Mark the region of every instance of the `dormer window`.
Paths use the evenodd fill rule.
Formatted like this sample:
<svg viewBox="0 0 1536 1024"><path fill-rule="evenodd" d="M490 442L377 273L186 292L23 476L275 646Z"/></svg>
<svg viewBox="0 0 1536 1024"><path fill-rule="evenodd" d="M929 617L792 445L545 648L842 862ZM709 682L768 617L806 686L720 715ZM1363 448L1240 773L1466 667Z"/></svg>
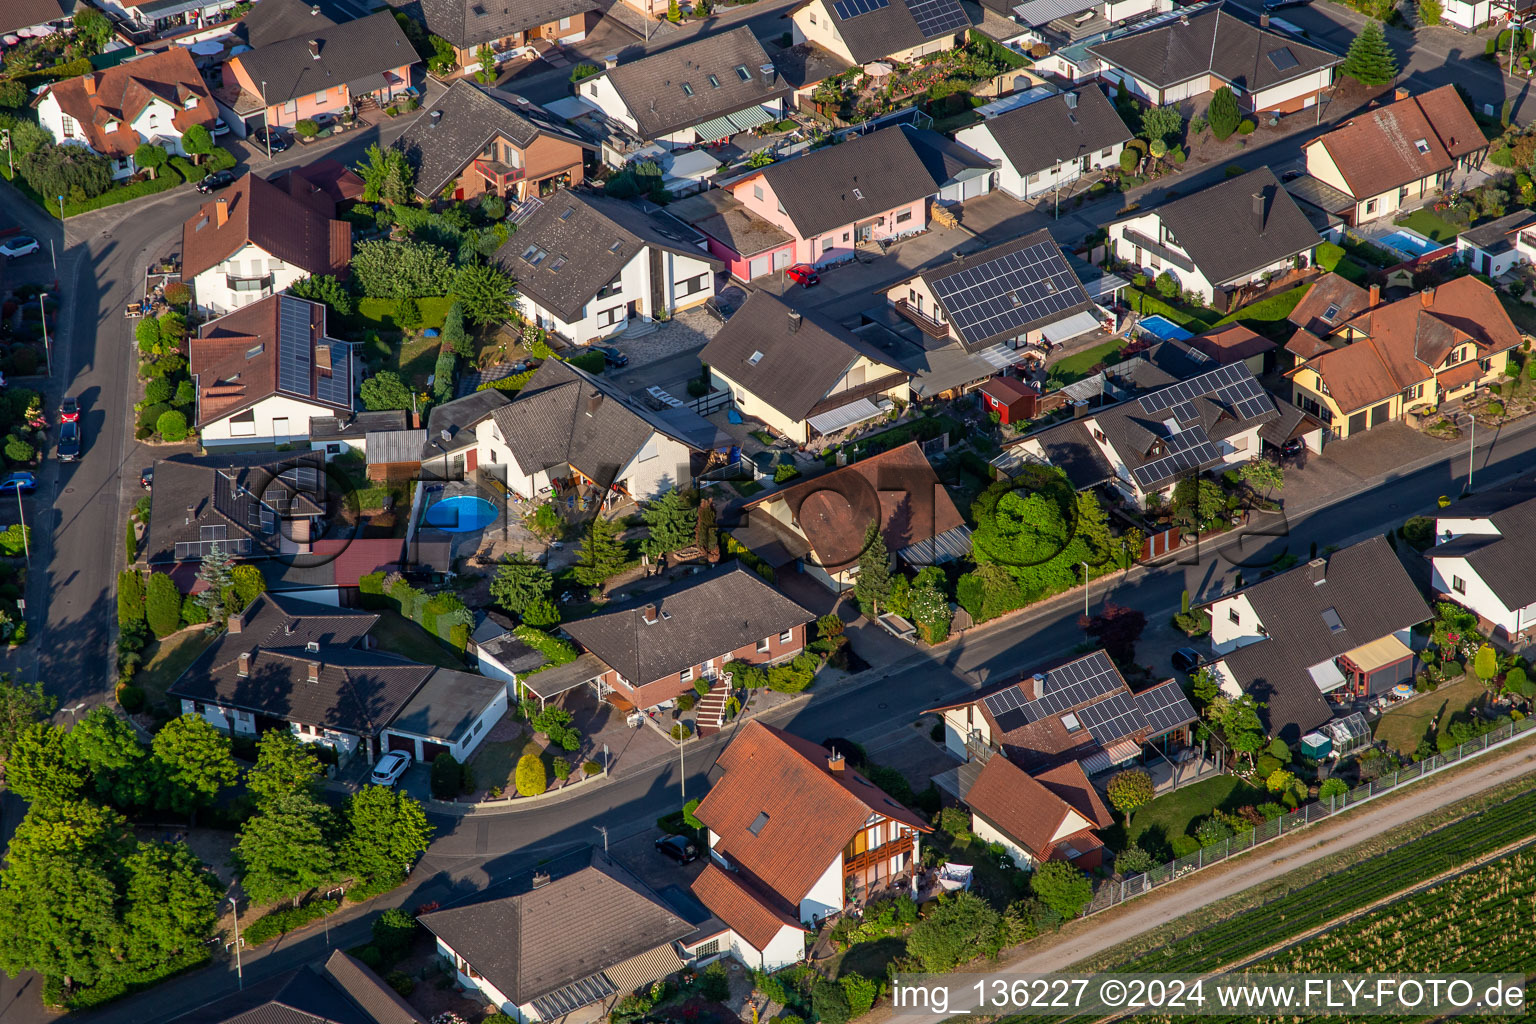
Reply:
<svg viewBox="0 0 1536 1024"><path fill-rule="evenodd" d="M734 70L742 82L747 82L751 80L751 75L746 66L744 65L737 65Z"/></svg>
<svg viewBox="0 0 1536 1024"><path fill-rule="evenodd" d="M118 122L114 121L108 121L103 127L103 133L108 134L115 133L118 129Z"/></svg>
<svg viewBox="0 0 1536 1024"><path fill-rule="evenodd" d="M187 110L194 110L198 105L200 99L196 96L190 96L183 102L183 108Z"/></svg>
<svg viewBox="0 0 1536 1024"><path fill-rule="evenodd" d="M1430 150L1426 139L1420 138L1415 140L1414 145L1419 153L1427 155Z"/></svg>
<svg viewBox="0 0 1536 1024"><path fill-rule="evenodd" d="M720 82L718 78L715 74L712 73L708 75L708 80L712 88L720 88Z"/></svg>
<svg viewBox="0 0 1536 1024"><path fill-rule="evenodd" d="M695 94L690 82L682 82L681 87L686 96L691 97Z"/></svg>

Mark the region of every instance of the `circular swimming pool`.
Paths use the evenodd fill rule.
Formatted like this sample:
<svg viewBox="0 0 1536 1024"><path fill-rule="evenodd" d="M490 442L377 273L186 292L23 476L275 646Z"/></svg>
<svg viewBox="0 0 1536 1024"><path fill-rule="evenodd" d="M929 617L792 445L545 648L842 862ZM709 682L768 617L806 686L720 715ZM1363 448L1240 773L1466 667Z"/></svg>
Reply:
<svg viewBox="0 0 1536 1024"><path fill-rule="evenodd" d="M492 503L483 498L471 495L457 495L443 499L428 508L424 516L423 525L453 533L475 532L484 529L498 517L498 512Z"/></svg>

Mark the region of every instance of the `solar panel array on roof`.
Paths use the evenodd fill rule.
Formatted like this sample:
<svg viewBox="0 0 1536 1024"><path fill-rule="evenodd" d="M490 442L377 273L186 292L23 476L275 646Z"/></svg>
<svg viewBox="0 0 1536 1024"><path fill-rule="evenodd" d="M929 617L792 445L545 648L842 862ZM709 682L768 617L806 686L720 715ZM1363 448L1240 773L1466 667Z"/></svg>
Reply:
<svg viewBox="0 0 1536 1024"><path fill-rule="evenodd" d="M874 10L886 8L889 0L838 0L833 5L838 18L842 20L848 20L861 14L868 13Z"/></svg>
<svg viewBox="0 0 1536 1024"><path fill-rule="evenodd" d="M251 552L251 541L247 538L238 538L231 540L220 537L195 541L176 542L175 547L176 560L181 561L200 560L209 555L214 547L218 547L223 553L238 556L248 556Z"/></svg>
<svg viewBox="0 0 1536 1024"><path fill-rule="evenodd" d="M1167 452L1164 456L1133 469L1133 474L1140 485L1150 487L1179 474L1202 467L1221 458L1220 452L1199 426L1194 426L1167 439Z"/></svg>
<svg viewBox="0 0 1536 1024"><path fill-rule="evenodd" d="M1100 651L1052 670L1040 685L1040 694L1035 700L1027 700L1023 689L1017 685L984 697L983 702L992 715L1000 731L1006 733L1123 688L1122 678L1106 654Z"/></svg>
<svg viewBox="0 0 1536 1024"><path fill-rule="evenodd" d="M1149 738L1157 736L1199 719L1197 714L1177 683L1170 680L1134 696L1148 722Z"/></svg>
<svg viewBox="0 0 1536 1024"><path fill-rule="evenodd" d="M1125 737L1147 727L1147 721L1135 699L1128 693L1120 692L1078 710L1075 715L1099 744L1104 745Z"/></svg>
<svg viewBox="0 0 1536 1024"><path fill-rule="evenodd" d="M1191 400L1197 397L1208 396L1234 409L1241 418L1248 419L1261 415L1273 408L1273 403L1244 363L1238 362L1208 372L1143 396L1139 400L1144 411L1154 413L1175 408L1181 420L1192 419L1194 410Z"/></svg>
<svg viewBox="0 0 1536 1024"><path fill-rule="evenodd" d="M1015 709L1021 708L1027 702L1021 689L1016 685L999 692L983 697L983 703L995 718Z"/></svg>
<svg viewBox="0 0 1536 1024"><path fill-rule="evenodd" d="M337 405L351 405L351 345L339 343L326 343L330 351L330 373L320 373L316 379L316 395L320 400Z"/></svg>
<svg viewBox="0 0 1536 1024"><path fill-rule="evenodd" d="M933 283L934 292L955 327L972 341L1022 332L1026 327L1088 301L1086 293L1077 281L1059 247L1052 242L1041 242L951 274Z"/></svg>
<svg viewBox="0 0 1536 1024"><path fill-rule="evenodd" d="M310 305L303 301L282 294L279 298L279 355L278 386L281 391L306 396L311 395L311 366L312 362L310 316Z"/></svg>
<svg viewBox="0 0 1536 1024"><path fill-rule="evenodd" d="M969 26L970 20L958 0L910 0L909 10L916 21L925 38L930 38L946 32L952 32Z"/></svg>

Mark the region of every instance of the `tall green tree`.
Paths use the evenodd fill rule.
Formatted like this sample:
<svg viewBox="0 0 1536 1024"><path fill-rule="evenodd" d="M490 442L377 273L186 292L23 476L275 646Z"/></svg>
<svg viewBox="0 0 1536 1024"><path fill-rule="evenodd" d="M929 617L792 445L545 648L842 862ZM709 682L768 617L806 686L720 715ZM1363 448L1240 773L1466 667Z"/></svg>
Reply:
<svg viewBox="0 0 1536 1024"><path fill-rule="evenodd" d="M66 729L39 721L21 728L12 744L5 768L7 788L34 806L65 802L77 798L85 783L86 775L77 764L69 747Z"/></svg>
<svg viewBox="0 0 1536 1024"><path fill-rule="evenodd" d="M407 203L413 199L414 172L404 153L396 148L383 149L376 143L369 147L356 169L364 183L364 199L369 202L383 202L388 204Z"/></svg>
<svg viewBox="0 0 1536 1024"><path fill-rule="evenodd" d="M1042 902L1066 919L1075 918L1092 899L1093 889L1091 881L1080 869L1065 861L1049 861L1037 867L1030 879L1031 889Z"/></svg>
<svg viewBox="0 0 1536 1024"><path fill-rule="evenodd" d="M412 407L412 397L411 392L399 375L392 371L380 371L362 383L359 394L368 411L379 411L399 409L408 409Z"/></svg>
<svg viewBox="0 0 1536 1024"><path fill-rule="evenodd" d="M295 795L317 796L320 779L324 771L323 766L311 751L310 746L297 739L290 730L272 729L264 733L258 742L256 765L247 772L247 787L262 805L284 796Z"/></svg>
<svg viewBox="0 0 1536 1024"><path fill-rule="evenodd" d="M157 178L161 170L167 163L169 156L164 147L153 143L146 143L140 145L133 153L133 162L137 168L148 171L152 179Z"/></svg>
<svg viewBox="0 0 1536 1024"><path fill-rule="evenodd" d="M1498 659L1496 650L1490 644L1482 644L1475 653L1473 664L1474 672L1485 685L1491 682L1498 674Z"/></svg>
<svg viewBox="0 0 1536 1024"><path fill-rule="evenodd" d="M197 603L207 611L209 619L215 623L222 623L226 616L226 594L233 589L234 557L218 543L213 543L203 556L197 571L197 579L205 584L205 588L195 596Z"/></svg>
<svg viewBox="0 0 1536 1024"><path fill-rule="evenodd" d="M77 40L88 54L97 54L114 38L114 30L108 17L100 11L90 7L81 7L76 11L72 20Z"/></svg>
<svg viewBox="0 0 1536 1024"><path fill-rule="evenodd" d="M620 538L620 525L599 513L593 518L573 573L578 582L585 586L596 587L629 567L629 557L625 544Z"/></svg>
<svg viewBox="0 0 1536 1024"><path fill-rule="evenodd" d="M1225 140L1237 129L1241 121L1241 112L1235 95L1230 87L1225 85L1214 91L1208 110L1207 115L1212 132L1218 140Z"/></svg>
<svg viewBox="0 0 1536 1024"><path fill-rule="evenodd" d="M459 268L452 287L452 292L462 306L464 316L469 322L482 327L499 325L507 321L511 315L514 292L511 279L498 267L477 263L468 263Z"/></svg>
<svg viewBox="0 0 1536 1024"><path fill-rule="evenodd" d="M1262 724L1257 711L1262 705L1247 693L1235 698L1219 693L1206 708L1207 718L1219 727L1229 746L1237 753L1246 757L1251 767L1257 753L1266 744Z"/></svg>
<svg viewBox="0 0 1536 1024"><path fill-rule="evenodd" d="M891 559L877 520L872 520L866 527L863 546L858 561L858 572L854 588L854 595L861 607L878 616L882 605L889 600L895 584L891 564Z"/></svg>
<svg viewBox="0 0 1536 1024"><path fill-rule="evenodd" d="M97 794L120 809L126 811L153 805L157 781L157 772L147 750L132 726L105 704L94 708L69 731L66 746L73 761L93 782Z"/></svg>
<svg viewBox="0 0 1536 1024"><path fill-rule="evenodd" d="M1383 27L1379 21L1367 21L1350 45L1339 71L1367 86L1378 86L1388 84L1397 76L1399 68L1397 60L1386 40Z"/></svg>
<svg viewBox="0 0 1536 1024"><path fill-rule="evenodd" d="M232 757L229 739L199 715L187 714L169 721L154 737L152 748L161 776L160 803L168 809L194 817L198 808L212 803L223 789L235 783L240 773Z"/></svg>
<svg viewBox="0 0 1536 1024"><path fill-rule="evenodd" d="M450 307L446 315L442 332L443 344L451 349L458 357L467 359L473 357L474 353L473 343L465 328L462 302L455 301Z"/></svg>
<svg viewBox="0 0 1536 1024"><path fill-rule="evenodd" d="M51 715L57 707L57 700L46 693L41 681L29 684L13 681L9 673L0 673L0 763L9 758L13 746L23 730Z"/></svg>
<svg viewBox="0 0 1536 1024"><path fill-rule="evenodd" d="M491 599L508 612L523 618L528 609L547 602L554 583L553 577L545 568L530 560L520 552L514 552L503 558L489 587Z"/></svg>
<svg viewBox="0 0 1536 1024"><path fill-rule="evenodd" d="M645 543L646 550L653 558L693 544L696 538L697 512L693 505L676 489L672 489L648 504L641 514L649 530L649 535Z"/></svg>
<svg viewBox="0 0 1536 1024"><path fill-rule="evenodd" d="M346 316L351 313L353 304L351 295L347 292L345 286L333 275L317 275L298 279L290 287L290 292L296 296L325 304L334 315Z"/></svg>
<svg viewBox="0 0 1536 1024"><path fill-rule="evenodd" d="M1137 809L1152 802L1155 794L1152 779L1148 773L1139 769L1131 769L1119 773L1110 779L1107 789L1107 794L1113 807L1126 815L1126 828L1129 829L1132 815Z"/></svg>
<svg viewBox="0 0 1536 1024"><path fill-rule="evenodd" d="M157 843L143 842L125 863L127 882L121 907L125 934L124 951L129 960L142 964L168 964L215 933L221 889L218 879L184 843Z"/></svg>
<svg viewBox="0 0 1536 1024"><path fill-rule="evenodd" d="M182 597L175 584L167 574L160 572L151 572L148 578L145 603L146 622L157 637L166 637L181 628L181 611Z"/></svg>
<svg viewBox="0 0 1536 1024"><path fill-rule="evenodd" d="M1166 144L1169 139L1178 137L1183 131L1184 120L1176 105L1151 107L1142 113L1140 135L1152 142L1162 142Z"/></svg>
<svg viewBox="0 0 1536 1024"><path fill-rule="evenodd" d="M402 881L409 868L429 846L434 830L418 801L395 789L378 786L368 786L352 794L342 811L342 839L339 854L341 865L352 874L376 883Z"/></svg>
<svg viewBox="0 0 1536 1024"><path fill-rule="evenodd" d="M335 818L330 808L305 795L292 793L277 797L241 826L235 857L244 891L256 903L268 903L288 899L295 901L310 890L336 876L336 856L330 840Z"/></svg>
<svg viewBox="0 0 1536 1024"><path fill-rule="evenodd" d="M216 147L212 133L206 126L199 124L189 126L182 138L182 145L184 150L193 157L194 162L200 165L204 157L213 153Z"/></svg>
<svg viewBox="0 0 1536 1024"><path fill-rule="evenodd" d="M117 602L118 621L120 626L132 622L143 622L145 615L143 577L137 570L128 569L118 573Z"/></svg>

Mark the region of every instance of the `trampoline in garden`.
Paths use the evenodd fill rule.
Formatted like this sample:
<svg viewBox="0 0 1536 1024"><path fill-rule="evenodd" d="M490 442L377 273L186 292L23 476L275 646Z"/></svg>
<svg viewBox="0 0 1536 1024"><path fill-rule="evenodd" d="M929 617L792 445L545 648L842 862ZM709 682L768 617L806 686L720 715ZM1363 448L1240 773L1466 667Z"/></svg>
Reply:
<svg viewBox="0 0 1536 1024"><path fill-rule="evenodd" d="M1195 335L1161 315L1152 315L1141 318L1136 325L1137 329L1159 340L1188 340Z"/></svg>
<svg viewBox="0 0 1536 1024"><path fill-rule="evenodd" d="M423 516L422 524L449 533L468 533L483 530L498 518L499 512L491 502L477 495L461 494L444 498L428 507Z"/></svg>

